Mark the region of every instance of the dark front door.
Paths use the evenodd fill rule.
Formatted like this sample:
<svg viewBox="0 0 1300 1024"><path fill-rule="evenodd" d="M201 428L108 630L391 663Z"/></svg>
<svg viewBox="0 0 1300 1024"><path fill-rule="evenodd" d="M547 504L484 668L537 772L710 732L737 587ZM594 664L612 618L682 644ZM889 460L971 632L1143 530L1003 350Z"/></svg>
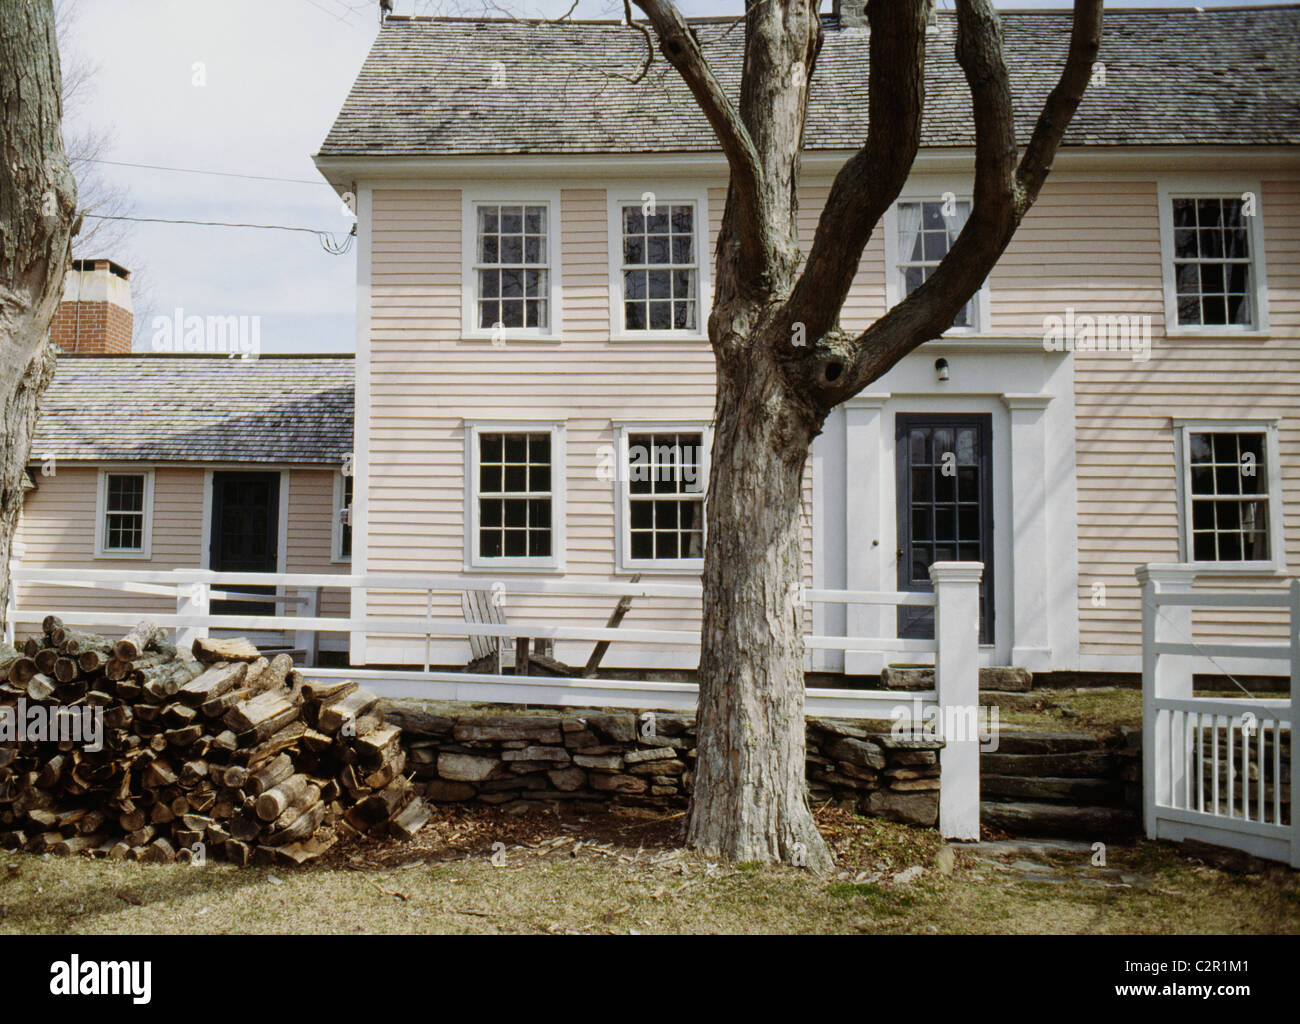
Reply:
<svg viewBox="0 0 1300 1024"><path fill-rule="evenodd" d="M261 573L278 571L279 473L214 472L213 476L212 521L210 564L213 571ZM275 603L252 601L219 601L212 604L213 614L275 615ZM239 584L231 588L242 592L275 594L275 587Z"/></svg>
<svg viewBox="0 0 1300 1024"><path fill-rule="evenodd" d="M932 591L929 568L936 561L981 561L985 565L980 590L980 643L993 642L993 542L990 414L898 414L896 418L898 557L898 590L903 591ZM898 638L934 638L933 608L899 606L898 611Z"/></svg>

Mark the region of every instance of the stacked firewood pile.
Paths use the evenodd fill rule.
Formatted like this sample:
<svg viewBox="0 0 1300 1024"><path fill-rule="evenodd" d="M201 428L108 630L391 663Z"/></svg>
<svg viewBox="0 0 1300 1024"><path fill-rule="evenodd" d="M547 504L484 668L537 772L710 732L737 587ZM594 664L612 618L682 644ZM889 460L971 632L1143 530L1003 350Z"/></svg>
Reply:
<svg viewBox="0 0 1300 1024"><path fill-rule="evenodd" d="M307 682L286 653L267 659L247 640L196 639L191 652L177 650L152 623L144 622L118 641L76 632L51 615L43 621L44 635L0 651L0 847L36 852L73 853L160 862L222 856L238 863L302 863L320 855L340 838L360 834L409 838L428 820L429 812L406 776L400 728L384 722L376 697L351 682Z"/></svg>

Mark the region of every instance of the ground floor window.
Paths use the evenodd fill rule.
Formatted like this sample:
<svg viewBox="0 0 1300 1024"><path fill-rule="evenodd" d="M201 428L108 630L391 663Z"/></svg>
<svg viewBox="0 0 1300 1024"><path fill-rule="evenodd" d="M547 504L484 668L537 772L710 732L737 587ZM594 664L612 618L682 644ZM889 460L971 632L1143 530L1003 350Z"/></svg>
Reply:
<svg viewBox="0 0 1300 1024"><path fill-rule="evenodd" d="M1183 424L1181 443L1182 510L1181 525L1185 561L1244 568L1275 568L1279 548L1275 535L1280 502L1277 486L1276 427L1270 424L1200 422Z"/></svg>
<svg viewBox="0 0 1300 1024"><path fill-rule="evenodd" d="M670 568L699 570L703 563L705 529L704 507L707 490L708 432L705 427L625 426L622 431L621 546L624 568Z"/></svg>
<svg viewBox="0 0 1300 1024"><path fill-rule="evenodd" d="M548 567L556 564L562 548L559 538L557 510L562 506L562 430L549 426L521 428L483 426L470 428L470 459L472 539L471 564L478 566Z"/></svg>
<svg viewBox="0 0 1300 1024"><path fill-rule="evenodd" d="M153 480L153 471L103 470L99 476L96 551L98 557L150 557Z"/></svg>

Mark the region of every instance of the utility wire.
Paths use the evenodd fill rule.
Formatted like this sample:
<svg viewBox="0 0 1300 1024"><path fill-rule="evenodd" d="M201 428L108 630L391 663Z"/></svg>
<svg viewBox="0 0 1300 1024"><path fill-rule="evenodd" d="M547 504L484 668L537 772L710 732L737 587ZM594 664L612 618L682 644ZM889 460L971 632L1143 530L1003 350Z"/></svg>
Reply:
<svg viewBox="0 0 1300 1024"><path fill-rule="evenodd" d="M296 179L272 176L253 175L234 172L227 172L149 164L98 159L85 159L85 162L125 167L194 174L218 176L250 180L308 184L317 186L324 185L328 187L328 182L324 180Z"/></svg>
<svg viewBox="0 0 1300 1024"><path fill-rule="evenodd" d="M208 221L112 215L84 214L89 219L205 226L287 231L315 234L326 251L334 255L341 255L350 251L355 237L355 225L350 233L346 234L342 242L336 242L333 233L317 229L282 225Z"/></svg>

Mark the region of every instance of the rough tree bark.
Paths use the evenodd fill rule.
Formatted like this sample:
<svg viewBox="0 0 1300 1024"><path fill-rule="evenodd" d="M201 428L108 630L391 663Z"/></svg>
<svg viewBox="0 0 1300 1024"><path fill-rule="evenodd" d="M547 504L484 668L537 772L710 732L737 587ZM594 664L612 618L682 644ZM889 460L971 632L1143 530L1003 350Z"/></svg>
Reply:
<svg viewBox="0 0 1300 1024"><path fill-rule="evenodd" d="M914 348L941 335L991 271L1044 182L1057 147L1087 85L1100 42L1102 0L1076 0L1068 59L1021 160L1018 155L1000 24L989 0L957 0L958 58L971 92L977 140L972 210L966 226L930 279L861 335L846 334L838 318L869 236L905 183L919 146L924 95L925 26L933 0L870 0L869 137L837 175L802 271L796 221L799 168L809 88L823 36L817 0L750 0L746 3L744 64L738 104L719 85L694 33L670 0L635 0L656 35L661 52L680 74L715 131L732 173L717 251L716 293L708 330L716 361L717 393L707 519L696 777L687 828L687 843L707 854L740 861L793 862L824 872L833 861L814 823L806 798L800 536L801 484L809 449L830 410L877 379Z"/></svg>
<svg viewBox="0 0 1300 1024"><path fill-rule="evenodd" d="M69 260L77 193L64 151L61 129L61 77L55 34L55 20L50 0L0 0L0 225L0 627L4 622L9 602L9 564L12 541L24 494L24 481L39 400L53 374L54 360L47 341L48 326L61 296Z"/></svg>

